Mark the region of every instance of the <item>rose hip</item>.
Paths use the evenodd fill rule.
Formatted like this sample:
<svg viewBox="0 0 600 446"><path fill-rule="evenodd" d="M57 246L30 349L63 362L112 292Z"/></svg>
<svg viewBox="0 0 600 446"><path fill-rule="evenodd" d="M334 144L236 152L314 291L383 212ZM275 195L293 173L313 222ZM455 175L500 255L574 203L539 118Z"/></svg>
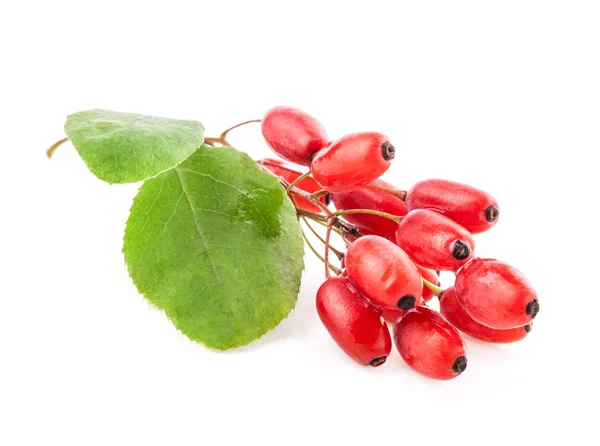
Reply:
<svg viewBox="0 0 600 446"><path fill-rule="evenodd" d="M436 211L418 209L410 212L401 219L396 236L397 244L418 264L431 269L456 271L468 262L474 255L475 244L472 235L463 227Z"/></svg>
<svg viewBox="0 0 600 446"><path fill-rule="evenodd" d="M444 318L462 332L479 340L494 343L509 343L518 341L526 337L531 330L533 322L521 327L503 330L494 329L483 325L472 319L459 303L453 286L444 291L440 299L440 312Z"/></svg>
<svg viewBox="0 0 600 446"><path fill-rule="evenodd" d="M416 183L408 192L406 196L406 205L408 212L417 209L434 209L456 222L472 233L478 233L486 231L497 223L499 216L499 207L495 199L489 194L479 189L463 184L451 181L439 179L431 179Z"/></svg>
<svg viewBox="0 0 600 446"><path fill-rule="evenodd" d="M382 320L378 311L366 302L356 289L345 277L333 277L326 280L318 290L316 300L317 311L322 322L334 340L346 354L360 364L376 367L384 363L391 350L391 337L386 324Z"/></svg>
<svg viewBox="0 0 600 446"><path fill-rule="evenodd" d="M283 178L288 182L291 183L303 174L288 164L282 161L268 158L263 160L262 159L262 164L270 171L276 175ZM317 213L321 212L321 209L305 199L291 193L292 200L298 208L311 212ZM313 193L321 189L319 185L311 177L307 177L296 184L296 187L309 193ZM329 204L329 194L322 196L319 200L325 204Z"/></svg>
<svg viewBox="0 0 600 446"><path fill-rule="evenodd" d="M407 310L414 306L421 296L422 292L422 284L421 277L416 267L405 252L395 244L381 237L369 235L361 237L352 243L348 248L345 259L346 270L349 279L365 297L378 306Z"/></svg>
<svg viewBox="0 0 600 446"><path fill-rule="evenodd" d="M338 210L368 209L387 213L398 216L403 216L407 213L405 203L398 197L390 193L379 190L371 189L368 187L374 187L397 191L399 193L400 191L390 184L380 179L377 179L365 186L348 193L338 194L333 194L331 198ZM389 239L393 241L399 224L387 218L374 215L366 214L348 214L343 217L358 227L363 234L375 234Z"/></svg>
<svg viewBox="0 0 600 446"><path fill-rule="evenodd" d="M533 320L539 311L539 302L535 291L526 277L517 269L503 262L493 259L475 259L457 273L455 285L455 291L457 299L468 315L481 324L491 328L500 329L508 329L525 326Z"/></svg>
<svg viewBox="0 0 600 446"><path fill-rule="evenodd" d="M410 310L400 319L395 323L393 334L395 344L400 354L407 364L416 371L428 377L440 380L446 380L453 379L464 371L467 365L466 347L461 336L455 328L438 313L424 306L419 306Z"/></svg>
<svg viewBox="0 0 600 446"><path fill-rule="evenodd" d="M343 193L350 192L368 184L378 178L388 169L395 154L395 149L386 136L380 133L370 132L350 134L332 142L329 146L318 152L312 159L311 170L314 178L322 187L332 193Z"/></svg>
<svg viewBox="0 0 600 446"><path fill-rule="evenodd" d="M314 153L327 145L329 140L328 136L324 128L315 118L301 110L295 108L283 106L276 106L267 111L261 122L261 127L264 138L273 151L283 158L297 164L308 166Z"/></svg>

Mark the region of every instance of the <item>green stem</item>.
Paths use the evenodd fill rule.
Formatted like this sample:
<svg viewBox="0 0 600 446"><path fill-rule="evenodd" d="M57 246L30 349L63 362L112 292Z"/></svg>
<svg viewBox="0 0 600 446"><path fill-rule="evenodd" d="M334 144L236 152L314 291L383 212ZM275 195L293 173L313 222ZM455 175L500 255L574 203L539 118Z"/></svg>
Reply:
<svg viewBox="0 0 600 446"><path fill-rule="evenodd" d="M324 261L327 266L328 266L329 265L329 261L330 241L331 231L335 219L331 218L328 223L325 241L325 252ZM327 279L331 278L330 277L329 268L327 267L325 269L325 274Z"/></svg>
<svg viewBox="0 0 600 446"><path fill-rule="evenodd" d="M364 188L368 189L384 192L394 196L400 199L400 200L405 201L407 195L407 191L405 191L394 189L371 185L368 185Z"/></svg>
<svg viewBox="0 0 600 446"><path fill-rule="evenodd" d="M306 217L301 217L302 219L310 230L323 244L327 243L325 239L323 239L319 233L312 227ZM331 251L341 260L343 258L344 254L332 246L330 246ZM338 232L339 234L339 230L337 230Z"/></svg>
<svg viewBox="0 0 600 446"><path fill-rule="evenodd" d="M272 172L267 168L260 161L256 163L262 170L271 174L277 177L284 188L286 189L286 193L291 193L299 196L303 198L322 210L329 218L334 216L333 212L328 208L326 204L317 199L311 194L295 186L296 183L300 181L302 176L309 177L310 171L299 177L291 184L281 177L277 175Z"/></svg>
<svg viewBox="0 0 600 446"><path fill-rule="evenodd" d="M305 242L309 247L316 257L324 263L325 263L325 259L317 252L308 239L304 231L301 231L303 237ZM337 275L341 275L341 270L334 266L330 264L328 264L328 268L332 271Z"/></svg>
<svg viewBox="0 0 600 446"><path fill-rule="evenodd" d="M326 195L329 193L328 191L323 189L324 190L320 190L313 193L312 195L317 199L321 198L321 197Z"/></svg>
<svg viewBox="0 0 600 446"><path fill-rule="evenodd" d="M309 171L306 172L298 177L291 183L290 183L286 189L286 193L290 193L292 189L293 188L300 182L304 179L305 179L311 176L313 174Z"/></svg>
<svg viewBox="0 0 600 446"><path fill-rule="evenodd" d="M437 286L423 278L422 279L423 285L429 289L435 295L439 298L443 293L445 290Z"/></svg>
<svg viewBox="0 0 600 446"><path fill-rule="evenodd" d="M258 164L264 166L272 166L277 168L278 169L284 170L290 172L296 173L297 174L301 174L298 171L284 164L280 164L269 161L271 160L266 159L262 159L257 161Z"/></svg>
<svg viewBox="0 0 600 446"><path fill-rule="evenodd" d="M349 214L367 214L374 215L389 219L398 223L401 221L402 217L392 215L388 213L367 209L352 209L350 210L344 210L336 211L334 214L337 216Z"/></svg>
<svg viewBox="0 0 600 446"><path fill-rule="evenodd" d="M68 138L66 137L62 139L53 144L50 148L47 149L46 154L48 158L51 158L54 152L59 146L68 141Z"/></svg>
<svg viewBox="0 0 600 446"><path fill-rule="evenodd" d="M332 230L338 234L338 235L343 236L343 234L341 230L334 226L332 229ZM316 223L322 226L326 227L327 225L327 224L321 221L317 220L312 220Z"/></svg>
<svg viewBox="0 0 600 446"><path fill-rule="evenodd" d="M225 146L232 147L230 143L229 143L224 139L219 138L221 137L216 138L212 137L207 137L205 138L204 139L204 143L208 145L214 146L215 143Z"/></svg>
<svg viewBox="0 0 600 446"><path fill-rule="evenodd" d="M260 123L262 119L256 119L252 120L249 120L235 125L229 128L222 132L219 139L223 140L221 141L226 141L226 137L228 133L232 130L247 124L254 123Z"/></svg>

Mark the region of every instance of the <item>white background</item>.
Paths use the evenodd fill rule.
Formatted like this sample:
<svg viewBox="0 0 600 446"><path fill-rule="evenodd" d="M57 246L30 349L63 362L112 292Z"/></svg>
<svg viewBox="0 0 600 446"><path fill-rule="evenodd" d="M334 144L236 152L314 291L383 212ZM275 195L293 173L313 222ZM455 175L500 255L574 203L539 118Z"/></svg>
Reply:
<svg viewBox="0 0 600 446"><path fill-rule="evenodd" d="M600 8L596 1L310 2L105 2L11 2L0 6L0 152L0 445L355 444L542 444L549 439L578 444L598 444L597 422L598 288L598 151L600 147ZM91 175L70 145L62 146L50 162L43 151L62 135L67 114L94 107L202 120L211 136L240 121L260 117L268 107L280 104L295 105L316 115L334 138L353 131L376 130L389 135L399 152L385 178L403 188L424 177L443 177L472 184L491 192L499 200L503 215L495 230L477 237L479 255L505 259L526 273L540 293L541 310L530 337L517 345L495 346L468 340L469 369L451 382L434 382L412 372L395 352L384 366L374 370L356 365L338 350L317 318L313 297L323 277L321 265L310 255L297 308L280 326L247 348L225 353L212 352L182 336L161 312L151 307L130 283L120 251L125 219L138 185L108 186ZM256 125L232 133L230 142L258 158L269 154Z"/></svg>

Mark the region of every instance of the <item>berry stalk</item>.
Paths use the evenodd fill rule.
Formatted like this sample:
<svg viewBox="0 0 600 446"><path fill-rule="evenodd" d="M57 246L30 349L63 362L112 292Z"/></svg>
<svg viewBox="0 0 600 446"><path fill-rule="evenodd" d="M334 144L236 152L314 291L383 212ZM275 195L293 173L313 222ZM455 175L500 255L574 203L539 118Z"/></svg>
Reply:
<svg viewBox="0 0 600 446"><path fill-rule="evenodd" d="M424 286L428 288L433 294L439 298L440 298L444 291L445 291L443 288L439 287L434 284L423 278L422 277L422 282Z"/></svg>
<svg viewBox="0 0 600 446"><path fill-rule="evenodd" d="M51 146L47 149L46 154L48 158L51 158L54 152L59 146L68 141L68 138L66 137L58 141Z"/></svg>
<svg viewBox="0 0 600 446"><path fill-rule="evenodd" d="M353 209L349 210L340 210L333 213L337 216L340 216L350 214L367 214L379 216L393 221L399 223L402 219L402 217L395 216L391 214L384 212L368 209Z"/></svg>

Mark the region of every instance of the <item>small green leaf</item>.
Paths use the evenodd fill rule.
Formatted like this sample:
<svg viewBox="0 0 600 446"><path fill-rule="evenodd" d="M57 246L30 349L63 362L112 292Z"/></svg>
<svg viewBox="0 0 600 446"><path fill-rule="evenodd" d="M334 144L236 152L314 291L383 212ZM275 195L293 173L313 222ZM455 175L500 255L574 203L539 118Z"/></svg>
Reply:
<svg viewBox="0 0 600 446"><path fill-rule="evenodd" d="M179 164L197 150L204 140L204 129L201 123L194 121L177 120L137 114L124 113L97 109L74 113L66 118L65 131L69 139L92 173L102 180L111 183L131 183L151 178Z"/></svg>
<svg viewBox="0 0 600 446"><path fill-rule="evenodd" d="M275 177L259 170L253 160L243 153L231 148L203 146L180 165L144 183L134 201L125 231L123 250L130 274L139 291L151 302L165 311L177 328L191 339L217 349L228 349L247 344L275 327L295 307L303 268L303 241L293 205Z"/></svg>

